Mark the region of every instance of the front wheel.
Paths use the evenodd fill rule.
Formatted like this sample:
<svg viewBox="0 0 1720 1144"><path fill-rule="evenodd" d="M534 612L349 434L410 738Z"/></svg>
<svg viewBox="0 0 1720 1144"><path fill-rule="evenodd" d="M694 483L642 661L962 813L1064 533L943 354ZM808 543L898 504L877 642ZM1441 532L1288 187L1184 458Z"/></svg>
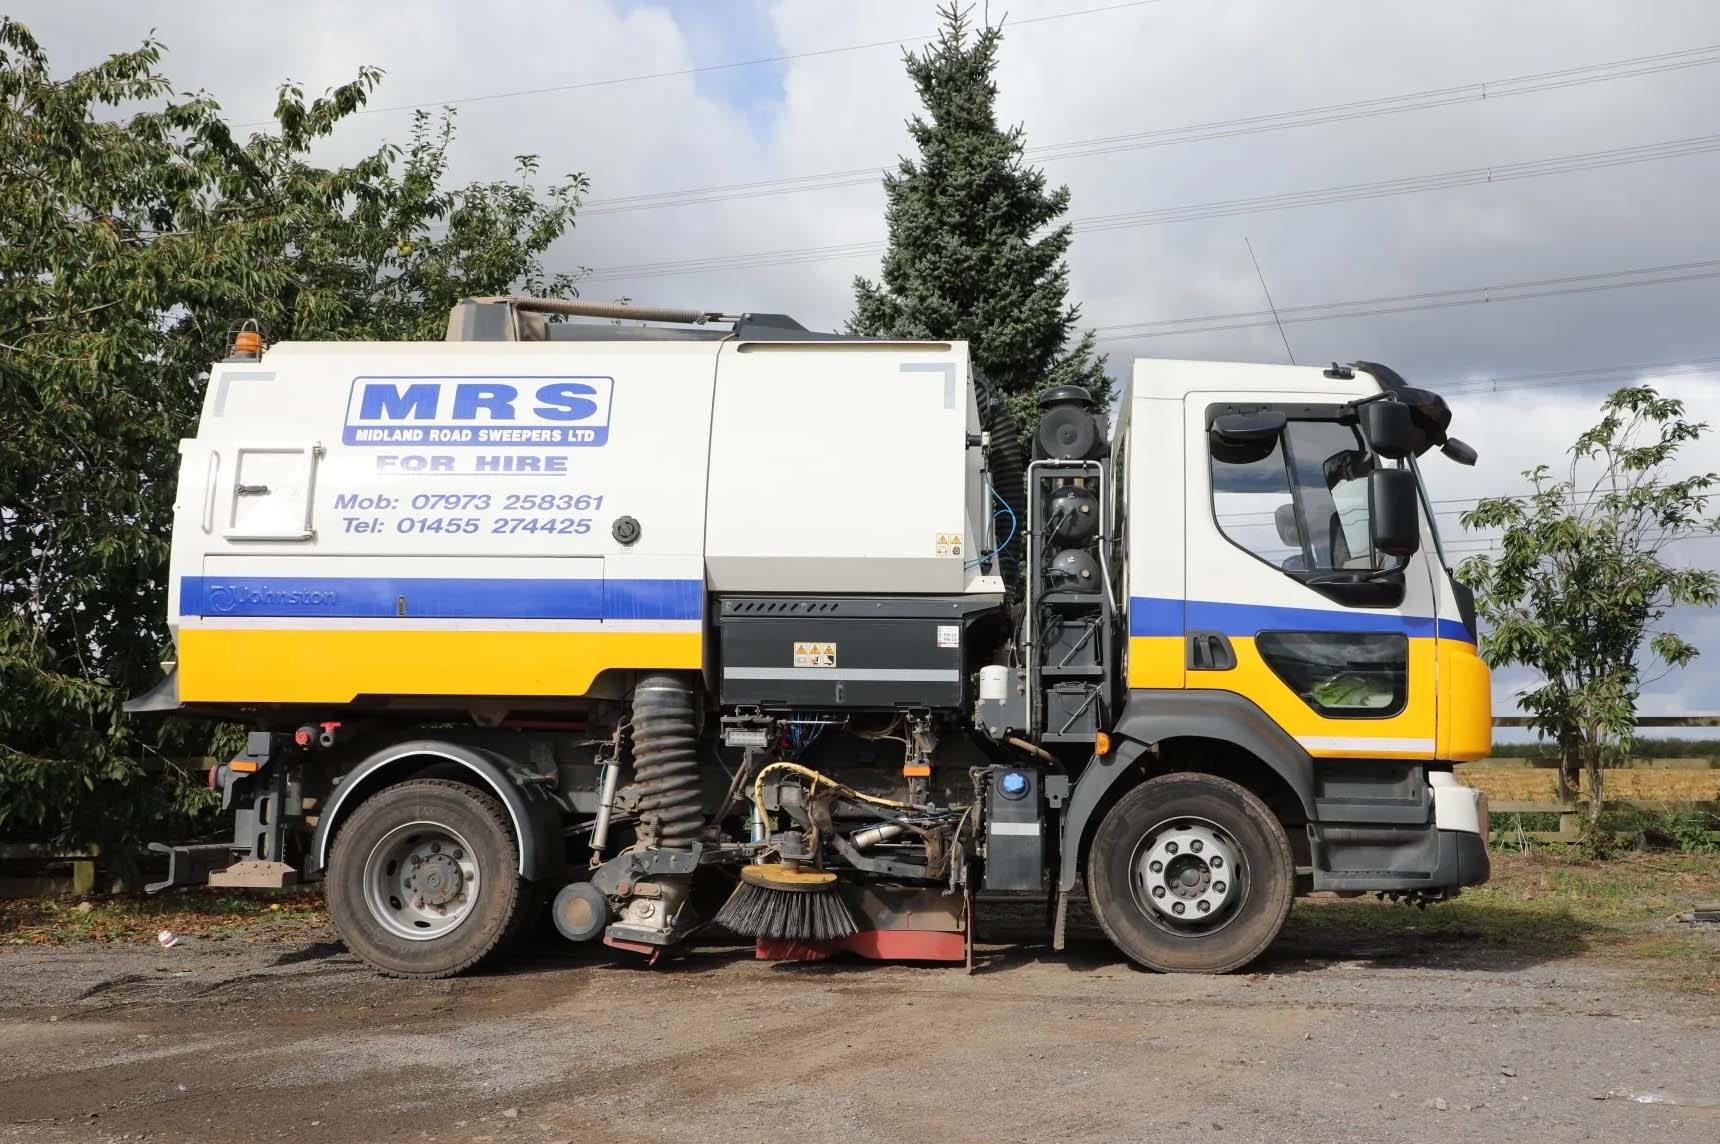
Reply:
<svg viewBox="0 0 1720 1144"><path fill-rule="evenodd" d="M1126 793L1102 819L1089 850L1086 877L1090 901L1103 931L1129 958L1146 967L1166 972L1221 973L1238 969L1258 957L1277 936L1292 905L1294 864L1286 832L1271 811L1252 793L1232 782L1206 774L1178 773L1153 779Z"/></svg>
<svg viewBox="0 0 1720 1144"><path fill-rule="evenodd" d="M341 825L332 847L327 884L328 903L333 924L350 951L375 968L392 976L424 978L448 977L473 967L514 942L529 925L534 914L532 887L518 876L518 849L505 810L491 795L456 782L424 778L388 787L369 798Z"/></svg>

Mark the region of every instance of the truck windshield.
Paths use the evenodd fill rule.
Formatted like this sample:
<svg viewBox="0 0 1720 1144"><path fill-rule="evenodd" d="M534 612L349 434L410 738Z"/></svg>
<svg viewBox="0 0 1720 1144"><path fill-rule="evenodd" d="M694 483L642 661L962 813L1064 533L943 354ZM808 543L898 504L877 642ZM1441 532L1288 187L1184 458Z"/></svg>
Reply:
<svg viewBox="0 0 1720 1144"><path fill-rule="evenodd" d="M1401 561L1375 552L1371 540L1368 476L1375 466L1355 428L1332 420L1291 420L1275 439L1241 445L1213 440L1212 477L1215 516L1222 532L1237 545L1285 571L1366 570L1396 567Z"/></svg>

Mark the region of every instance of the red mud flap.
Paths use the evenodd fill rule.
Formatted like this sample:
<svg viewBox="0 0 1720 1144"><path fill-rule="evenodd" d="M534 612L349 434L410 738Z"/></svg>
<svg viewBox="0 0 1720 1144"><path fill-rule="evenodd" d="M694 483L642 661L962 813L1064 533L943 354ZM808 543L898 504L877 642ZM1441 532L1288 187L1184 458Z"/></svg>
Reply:
<svg viewBox="0 0 1720 1144"><path fill-rule="evenodd" d="M612 948L643 955L647 957L647 963L654 966L661 959L665 947L610 937L606 935L603 939L604 944Z"/></svg>
<svg viewBox="0 0 1720 1144"><path fill-rule="evenodd" d="M758 939L755 945L755 958L761 960L790 961L817 961L826 959L839 952L849 952L868 959L903 961L966 962L968 954L965 934L960 932L908 930L871 930L857 932L844 938L826 941L804 941L780 939Z"/></svg>

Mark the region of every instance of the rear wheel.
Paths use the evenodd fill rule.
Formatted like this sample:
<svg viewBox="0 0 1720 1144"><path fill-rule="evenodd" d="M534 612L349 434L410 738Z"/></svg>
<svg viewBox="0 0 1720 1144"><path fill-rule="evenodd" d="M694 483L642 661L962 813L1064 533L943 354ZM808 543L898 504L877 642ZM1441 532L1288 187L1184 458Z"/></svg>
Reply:
<svg viewBox="0 0 1720 1144"><path fill-rule="evenodd" d="M1145 967L1168 972L1222 973L1238 969L1258 957L1279 934L1293 898L1294 863L1286 832L1271 811L1251 792L1224 779L1197 773L1179 773L1152 779L1123 795L1102 820L1089 850L1086 877L1092 907L1107 936L1129 957Z"/></svg>
<svg viewBox="0 0 1720 1144"><path fill-rule="evenodd" d="M367 799L338 830L330 857L327 892L332 921L349 950L382 973L400 977L433 978L451 976L475 966L513 943L530 926L538 899L532 886L518 876L518 845L502 805L489 794L453 781L422 779L387 788Z"/></svg>

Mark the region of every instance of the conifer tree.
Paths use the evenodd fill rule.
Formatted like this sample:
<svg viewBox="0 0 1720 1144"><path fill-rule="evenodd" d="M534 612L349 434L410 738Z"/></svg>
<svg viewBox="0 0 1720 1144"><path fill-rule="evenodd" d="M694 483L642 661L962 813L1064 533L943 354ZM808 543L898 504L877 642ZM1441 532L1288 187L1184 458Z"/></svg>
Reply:
<svg viewBox="0 0 1720 1144"><path fill-rule="evenodd" d="M897 172L885 174L889 240L879 283L856 278L856 310L848 325L854 333L901 338L965 339L971 343L973 363L1001 391L1024 430L1037 419L1034 397L1055 384L1082 384L1103 404L1109 385L1090 330L1076 334L1081 310L1068 300L1069 223L1061 221L1071 199L1067 187L1048 188L1044 173L1025 163L1023 127L1000 128L995 113L997 90L994 78L1003 31L998 25L972 29L968 9L953 2L940 9L942 24L936 42L904 59L925 110L907 123L919 156L902 158Z"/></svg>

